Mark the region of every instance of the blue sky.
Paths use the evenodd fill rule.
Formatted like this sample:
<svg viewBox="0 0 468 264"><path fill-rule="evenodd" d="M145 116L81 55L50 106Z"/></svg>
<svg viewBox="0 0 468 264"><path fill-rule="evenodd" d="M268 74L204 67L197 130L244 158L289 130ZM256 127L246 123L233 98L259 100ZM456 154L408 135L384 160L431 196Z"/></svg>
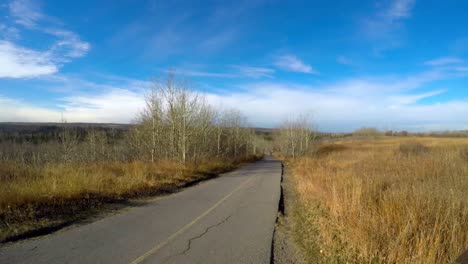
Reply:
<svg viewBox="0 0 468 264"><path fill-rule="evenodd" d="M143 106L144 92L151 84L151 78L164 76L168 70L174 70L179 77L188 78L212 106L223 108L240 108L253 126L276 126L282 120L300 113L310 113L320 131L348 131L364 126L386 129L421 131L455 129L468 129L468 19L464 11L468 10L468 2L451 0L442 2L409 0L335 1L116 1L1 0L0 5L0 121L60 121L62 115L70 122L106 122L129 123Z"/></svg>

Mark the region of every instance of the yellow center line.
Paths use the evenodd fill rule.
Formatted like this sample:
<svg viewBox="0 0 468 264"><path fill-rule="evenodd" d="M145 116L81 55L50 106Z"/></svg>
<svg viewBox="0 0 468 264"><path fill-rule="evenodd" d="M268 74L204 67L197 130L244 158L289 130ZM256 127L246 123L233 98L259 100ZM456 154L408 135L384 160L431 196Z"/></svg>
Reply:
<svg viewBox="0 0 468 264"><path fill-rule="evenodd" d="M249 179L245 181L240 185L220 200L204 212L197 217L192 221L174 233L164 241L158 244L147 252L136 259L129 264L138 264L142 262L147 258L169 243L170 242L183 233L203 218L215 209L230 197L237 191L254 179L250 176Z"/></svg>

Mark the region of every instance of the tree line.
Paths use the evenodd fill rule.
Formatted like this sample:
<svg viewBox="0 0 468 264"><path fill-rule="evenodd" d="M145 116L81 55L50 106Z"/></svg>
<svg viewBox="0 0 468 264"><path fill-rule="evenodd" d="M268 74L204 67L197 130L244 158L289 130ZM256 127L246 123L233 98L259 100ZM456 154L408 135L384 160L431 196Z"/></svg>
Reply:
<svg viewBox="0 0 468 264"><path fill-rule="evenodd" d="M169 74L166 79L153 81L145 96L145 104L142 111L135 117L134 125L121 129L71 126L65 122L54 126L31 130L26 133L15 131L0 130L0 161L12 161L27 164L45 164L49 162L68 162L141 161L153 162L161 160L168 160L182 163L191 162L197 162L209 159L241 159L253 154L263 153L266 144L262 136L257 135L252 128L248 127L246 118L237 109L217 109L209 105L201 94L192 89L189 81L176 78L173 74Z"/></svg>

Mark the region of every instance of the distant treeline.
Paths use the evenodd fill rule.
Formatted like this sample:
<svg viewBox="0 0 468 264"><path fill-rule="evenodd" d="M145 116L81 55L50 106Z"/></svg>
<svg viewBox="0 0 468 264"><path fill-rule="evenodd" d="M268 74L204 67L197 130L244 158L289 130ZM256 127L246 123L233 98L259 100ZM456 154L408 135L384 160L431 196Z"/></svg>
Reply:
<svg viewBox="0 0 468 264"><path fill-rule="evenodd" d="M358 136L358 137L379 136L386 136L407 137L411 136L420 137L468 137L468 130L450 131L421 132L411 132L404 130L387 130L383 131L376 128L368 127L364 127L356 130L350 133L335 133L317 132L317 138L340 138Z"/></svg>
<svg viewBox="0 0 468 264"><path fill-rule="evenodd" d="M406 131L386 131L384 134L387 136L408 136L429 137L460 137L460 138L464 137L468 137L468 131L460 130L462 131L450 131L430 132L419 132L413 133Z"/></svg>
<svg viewBox="0 0 468 264"><path fill-rule="evenodd" d="M131 125L119 124L97 124L75 123L0 123L0 142L20 143L26 143L39 144L54 141L58 141L60 137L60 134L65 128L74 130L80 143L84 141L90 131L97 132L95 131L105 133L107 138L114 140L119 140L123 138L124 133L128 131L131 127Z"/></svg>

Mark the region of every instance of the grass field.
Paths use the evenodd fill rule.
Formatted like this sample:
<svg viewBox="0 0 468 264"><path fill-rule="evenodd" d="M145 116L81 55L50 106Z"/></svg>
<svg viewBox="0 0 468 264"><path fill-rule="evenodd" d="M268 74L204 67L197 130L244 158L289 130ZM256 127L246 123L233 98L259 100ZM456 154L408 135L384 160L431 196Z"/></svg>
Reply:
<svg viewBox="0 0 468 264"><path fill-rule="evenodd" d="M172 192L191 183L210 178L217 174L231 170L243 162L255 160L259 158L252 156L246 159L237 161L227 160L212 160L199 163L182 165L176 162L166 162L160 161L155 163L135 162L127 163L109 162L86 164L52 164L39 167L23 166L12 163L0 163L0 242L38 230L62 225L87 216L104 204L119 201L124 201L130 198L149 196Z"/></svg>
<svg viewBox="0 0 468 264"><path fill-rule="evenodd" d="M351 139L322 144L314 155L298 159L290 163L293 179L298 196L300 209L296 217L297 235L298 241L308 254L310 263L322 262L329 263L451 263L468 248L468 139L430 138L407 138L385 137L384 138L353 140Z"/></svg>

